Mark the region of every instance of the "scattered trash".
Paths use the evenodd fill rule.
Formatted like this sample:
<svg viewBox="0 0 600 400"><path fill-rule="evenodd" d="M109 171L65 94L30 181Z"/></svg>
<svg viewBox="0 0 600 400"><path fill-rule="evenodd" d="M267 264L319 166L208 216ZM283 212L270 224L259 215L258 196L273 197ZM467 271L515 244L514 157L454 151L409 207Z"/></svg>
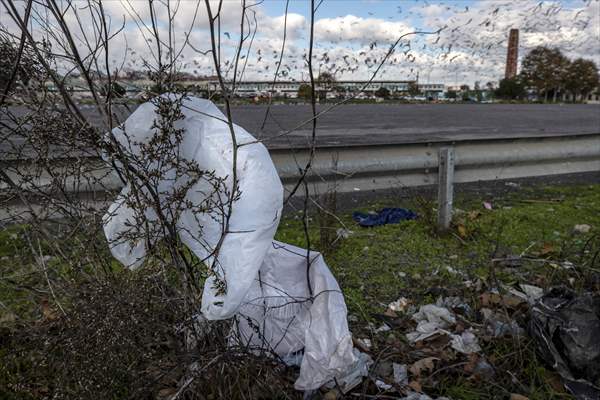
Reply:
<svg viewBox="0 0 600 400"><path fill-rule="evenodd" d="M600 399L600 388L597 383L600 376L600 294L585 293L580 295L564 287L558 287L552 289L539 300L532 308L532 313L530 325L530 333L536 342L538 351L542 358L560 374L567 389L579 399Z"/></svg>
<svg viewBox="0 0 600 400"><path fill-rule="evenodd" d="M353 212L353 220L359 224L360 226L367 227L377 226L389 224L394 224L406 220L413 220L417 218L417 214L410 210L401 208L384 208L375 213L371 214L369 213Z"/></svg>
<svg viewBox="0 0 600 400"><path fill-rule="evenodd" d="M394 363L392 364L393 368L393 374L394 382L400 386L403 387L408 385L408 372L407 365L405 364L400 364Z"/></svg>
<svg viewBox="0 0 600 400"><path fill-rule="evenodd" d="M449 400L448 398L444 397L439 397L434 399L431 397L425 394L416 392L410 392L404 397L402 397L397 400Z"/></svg>
<svg viewBox="0 0 600 400"><path fill-rule="evenodd" d="M462 298L455 296L450 296L443 298L441 296L436 300L436 305L440 307L444 307L448 308L465 316L471 316L473 313L472 309Z"/></svg>
<svg viewBox="0 0 600 400"><path fill-rule="evenodd" d="M480 377L484 379L490 380L494 377L495 373L495 371L491 364L484 358L479 358L479 360L476 365L473 371L473 374Z"/></svg>
<svg viewBox="0 0 600 400"><path fill-rule="evenodd" d="M479 346L477 338L471 329L463 332L459 335L451 335L451 347L457 351L461 353L466 354L476 353L482 350L480 346Z"/></svg>
<svg viewBox="0 0 600 400"><path fill-rule="evenodd" d="M493 207L491 202L484 202L482 203L484 208L488 210L492 210L493 208Z"/></svg>
<svg viewBox="0 0 600 400"><path fill-rule="evenodd" d="M377 333L386 332L391 330L391 328L386 324L382 324L382 325L374 331Z"/></svg>
<svg viewBox="0 0 600 400"><path fill-rule="evenodd" d="M520 186L518 183L512 182L506 182L505 185L511 187L516 188Z"/></svg>
<svg viewBox="0 0 600 400"><path fill-rule="evenodd" d="M343 228L338 228L336 231L337 239L342 238L342 239L346 239L350 237L350 236L355 233L351 230L350 230Z"/></svg>
<svg viewBox="0 0 600 400"><path fill-rule="evenodd" d="M411 342L421 341L439 333L444 334L446 333L445 329L454 324L455 324L456 320L454 316L447 308L438 306L433 304L429 304L420 307L419 311L411 317L418 323L415 332L406 334L407 339Z"/></svg>
<svg viewBox="0 0 600 400"><path fill-rule="evenodd" d="M370 339L366 338L358 338L360 339L356 339L359 343L359 344L363 346L364 348L369 349L372 347L372 343Z"/></svg>
<svg viewBox="0 0 600 400"><path fill-rule="evenodd" d="M404 297L400 297L399 299L395 301L390 303L388 306L388 310L390 310L396 312L404 312L409 304L409 300Z"/></svg>
<svg viewBox="0 0 600 400"><path fill-rule="evenodd" d="M370 356L355 349L353 351L357 359L355 366L350 372L334 381L331 381L325 385L325 387L332 388L337 387L345 394L357 386L362 382L363 378L367 376L370 366L374 363Z"/></svg>
<svg viewBox="0 0 600 400"><path fill-rule="evenodd" d="M358 322L359 320L359 318L355 315L349 315L347 319L349 323L350 322Z"/></svg>
<svg viewBox="0 0 600 400"><path fill-rule="evenodd" d="M544 293L542 288L536 286L525 284L520 284L519 286L522 292L518 291L515 289L511 288L510 293L523 298L530 304L533 304L542 297Z"/></svg>
<svg viewBox="0 0 600 400"><path fill-rule="evenodd" d="M589 233L591 229L591 226L587 224L577 224L579 225L575 225L573 231L575 232L573 233L585 234Z"/></svg>
<svg viewBox="0 0 600 400"><path fill-rule="evenodd" d="M470 354L481 350L477 338L470 329L457 334L448 331L449 328L456 323L456 317L448 308L433 304L429 304L420 307L419 311L413 315L412 319L418 322L415 332L406 334L407 339L412 343L425 340L436 335L448 335L451 343L451 347L457 351L466 354ZM458 305L460 304L453 298L449 298L446 302L453 302ZM443 300L438 300L439 303L443 303Z"/></svg>
<svg viewBox="0 0 600 400"><path fill-rule="evenodd" d="M511 336L515 337L519 337L523 336L525 332L523 328L521 328L517 322L500 313L496 313L492 310L488 308L482 308L481 311L487 332L490 336L497 337Z"/></svg>
<svg viewBox="0 0 600 400"><path fill-rule="evenodd" d="M375 379L375 385L379 388L386 391L391 390L393 387L393 385L389 384L386 383L381 380L377 379L376 381Z"/></svg>

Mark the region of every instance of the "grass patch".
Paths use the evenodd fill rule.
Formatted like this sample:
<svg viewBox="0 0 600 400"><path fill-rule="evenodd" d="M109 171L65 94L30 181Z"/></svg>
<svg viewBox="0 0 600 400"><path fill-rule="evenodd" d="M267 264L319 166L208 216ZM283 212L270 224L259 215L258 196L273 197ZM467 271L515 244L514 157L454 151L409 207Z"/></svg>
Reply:
<svg viewBox="0 0 600 400"><path fill-rule="evenodd" d="M172 392L185 373L183 366L194 360L213 366L189 388L198 395L185 398L298 398L292 387L296 371L268 361L227 353L223 330L220 341L202 344L198 352L187 352L173 326L186 316L185 306L178 303L170 275L162 275L156 267L128 274L109 256L102 239L93 245L57 231L55 237L69 253L73 262L66 266L56 258L45 258L42 271L36 256L52 252L52 242L32 240L29 226L13 226L0 231L0 398L161 398ZM388 200L362 206L365 212L389 205L410 208L420 213L421 219L373 228L361 228L352 221L350 213L339 214L340 222L327 218L327 226L318 226L318 216L309 216L309 234L312 247L323 252L346 297L353 334L373 341L372 354L380 366L393 362L411 364L427 355L427 350L409 346L403 334L413 328L408 311L391 321L384 314L388 304L402 296L409 299L413 309L444 296L459 296L474 310L473 321L479 321L480 293L494 286L527 283L545 288L562 283L578 291L600 291L600 185L520 188L492 201L492 210L484 209L481 196L458 195L455 204L457 210L450 233L436 235L432 210L436 204L423 200ZM447 353L430 378L420 379L424 391L431 395L443 395L455 399L501 399L518 392L532 399L569 399L555 373L545 367L536 355L530 338L509 338L481 338L483 353L496 372L491 382L464 371L469 360L461 355ZM283 217L275 239L305 248L306 242L300 213ZM104 257L102 271L95 270L85 260L91 246ZM350 235L326 246L319 236L327 228L334 238L341 227ZM64 318L46 281L60 282L55 291L68 316ZM374 394L382 392L368 379L357 391ZM391 331L374 332L383 320L391 324ZM577 232L574 225L589 224L589 232Z"/></svg>

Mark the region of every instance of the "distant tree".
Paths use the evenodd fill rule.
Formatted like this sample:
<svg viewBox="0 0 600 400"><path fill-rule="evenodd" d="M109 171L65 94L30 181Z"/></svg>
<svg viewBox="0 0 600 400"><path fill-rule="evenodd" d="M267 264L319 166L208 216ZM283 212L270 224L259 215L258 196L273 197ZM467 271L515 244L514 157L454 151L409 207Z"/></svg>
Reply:
<svg viewBox="0 0 600 400"><path fill-rule="evenodd" d="M454 90L448 90L446 93L446 97L450 99L456 99L457 97L457 92Z"/></svg>
<svg viewBox="0 0 600 400"><path fill-rule="evenodd" d="M521 99L525 97L526 93L525 86L519 76L513 78L503 79L499 82L499 86L494 93L496 97L508 100Z"/></svg>
<svg viewBox="0 0 600 400"><path fill-rule="evenodd" d="M333 87L336 82L334 75L328 72L321 72L318 77L317 80L317 84L322 87L326 88L330 88Z"/></svg>
<svg viewBox="0 0 600 400"><path fill-rule="evenodd" d="M311 97L311 86L308 84L302 84L299 86L298 93L298 98L309 100Z"/></svg>
<svg viewBox="0 0 600 400"><path fill-rule="evenodd" d="M421 91L416 82L410 82L408 85L408 91L409 95L414 97L415 96L421 95Z"/></svg>
<svg viewBox="0 0 600 400"><path fill-rule="evenodd" d="M488 81L485 86L486 86L486 98L491 99L492 99L497 96L495 96L495 90L496 90L495 86L495 82Z"/></svg>
<svg viewBox="0 0 600 400"><path fill-rule="evenodd" d="M319 89L318 92L318 96L320 100L325 100L327 92L333 88L336 82L334 75L328 72L321 72L317 78L316 82Z"/></svg>
<svg viewBox="0 0 600 400"><path fill-rule="evenodd" d="M569 91L574 97L576 99L578 95L583 98L587 97L587 95L595 90L600 84L597 65L593 61L579 58L571 62L568 67L564 81L565 89Z"/></svg>
<svg viewBox="0 0 600 400"><path fill-rule="evenodd" d="M552 93L555 101L558 92L564 87L566 72L568 69L570 62L558 49L539 46L530 51L523 60L522 65L521 72L525 85L536 89L538 95L540 98L543 92L544 101L548 101L549 94Z"/></svg>
<svg viewBox="0 0 600 400"><path fill-rule="evenodd" d="M474 91L477 101L480 102L483 100L483 96L479 81L476 81L474 85Z"/></svg>
<svg viewBox="0 0 600 400"><path fill-rule="evenodd" d="M470 89L469 85L464 84L460 86L461 94L461 99L464 101L470 101Z"/></svg>
<svg viewBox="0 0 600 400"><path fill-rule="evenodd" d="M390 91L386 88L384 87L379 87L375 93L375 96L380 98L387 99L388 99L390 95Z"/></svg>

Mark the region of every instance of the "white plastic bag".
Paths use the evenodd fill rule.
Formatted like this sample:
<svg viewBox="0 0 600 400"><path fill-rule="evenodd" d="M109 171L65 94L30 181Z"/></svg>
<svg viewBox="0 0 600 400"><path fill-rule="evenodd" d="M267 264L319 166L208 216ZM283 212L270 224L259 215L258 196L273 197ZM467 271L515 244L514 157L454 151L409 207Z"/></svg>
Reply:
<svg viewBox="0 0 600 400"><path fill-rule="evenodd" d="M217 209L202 214L186 209L176 222L180 238L196 255L208 265L216 265L214 272L228 284L225 295L219 295L214 287L215 278L211 277L205 281L202 303L202 312L207 319L224 319L233 316L257 274L276 230L282 210L283 189L279 178L266 148L260 143L253 143L237 148L237 169L238 185L241 196L234 204L229 223L229 233L225 236L218 252L218 259L214 260L212 255L221 238L225 215ZM195 161L201 170L214 172L215 176L225 179L224 186L228 191L232 191L233 146L226 118L212 102L194 97L188 97L182 100L182 113L186 117L175 122L175 128L184 130L182 141L178 146L180 159ZM128 184L104 218L106 235L109 241L113 255L126 266L135 267L141 265L147 250L144 238L132 244L126 240L130 233L147 232L134 220L134 212L125 203L124 199L131 189ZM143 145L149 143L156 131L155 122L158 118L155 105L150 102L140 105L121 127L115 128L112 133L125 152L140 156ZM223 202L223 191L216 193L207 180L200 180L186 193L186 198L191 204L198 205L211 201L215 205ZM186 177L173 178L173 171L162 170L162 181L158 183L159 193L170 193L185 182ZM241 127L234 125L237 145L256 141L253 137ZM145 211L151 226L158 218L150 209ZM155 241L162 235L159 230L150 233L150 241ZM168 210L170 204L161 204L161 208ZM148 168L161 168L150 162ZM176 100L175 95L164 95Z"/></svg>
<svg viewBox="0 0 600 400"><path fill-rule="evenodd" d="M186 246L209 266L215 261L218 268L215 272L226 282L226 293L220 296L214 287L214 278L207 278L204 287L201 312L208 320L226 319L236 315L237 327L231 339L245 346L268 347L270 354L276 354L290 364L299 359L300 375L294 386L300 390L316 389L335 378L350 386L367 373L367 357L362 357L353 349L352 338L347 325L347 311L342 292L320 254L299 248L273 241L282 210L283 188L267 149L242 128L234 125L237 144L253 143L237 148L237 174L240 196L234 203L228 232L220 245L216 261L212 255L222 236L225 215L217 210L201 213L185 211L175 220L179 236ZM181 104L185 118L175 122L175 128L183 131L182 141L177 146L179 159L196 161L201 170L214 172L215 176L224 179L224 192L232 190L233 143L225 117L211 101L195 98L184 98ZM135 213L128 201L132 187L128 183L104 217L104 229L113 255L127 267L136 268L142 264L149 246L162 236L160 220L153 207L143 210L143 222L136 222ZM143 146L151 140L155 132L156 108L152 103L144 103L130 116L122 127L115 128L112 133L125 152L140 156ZM146 168L160 170L162 179L157 185L161 203L160 210L168 219L170 205L167 200L172 192L186 183L186 178L154 161L149 161ZM215 192L206 181L200 181L187 191L186 200L195 205L204 204L208 201L218 203L223 192ZM313 296L308 289L307 264ZM140 238L133 241L127 239L133 236ZM142 186L136 185L138 190L147 190ZM174 95L165 95L176 101Z"/></svg>

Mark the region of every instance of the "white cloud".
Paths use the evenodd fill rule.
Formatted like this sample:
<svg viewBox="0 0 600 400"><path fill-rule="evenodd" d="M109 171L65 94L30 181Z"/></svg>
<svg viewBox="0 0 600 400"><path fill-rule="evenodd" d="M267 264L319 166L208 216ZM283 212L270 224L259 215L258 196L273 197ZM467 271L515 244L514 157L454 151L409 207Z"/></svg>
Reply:
<svg viewBox="0 0 600 400"><path fill-rule="evenodd" d="M396 22L388 21L376 18L364 18L351 15L333 18L325 18L317 20L315 24L315 36L318 41L322 41L334 43L349 42L361 43L361 44L373 42L393 42L401 35L411 31L413 28L402 22Z"/></svg>

